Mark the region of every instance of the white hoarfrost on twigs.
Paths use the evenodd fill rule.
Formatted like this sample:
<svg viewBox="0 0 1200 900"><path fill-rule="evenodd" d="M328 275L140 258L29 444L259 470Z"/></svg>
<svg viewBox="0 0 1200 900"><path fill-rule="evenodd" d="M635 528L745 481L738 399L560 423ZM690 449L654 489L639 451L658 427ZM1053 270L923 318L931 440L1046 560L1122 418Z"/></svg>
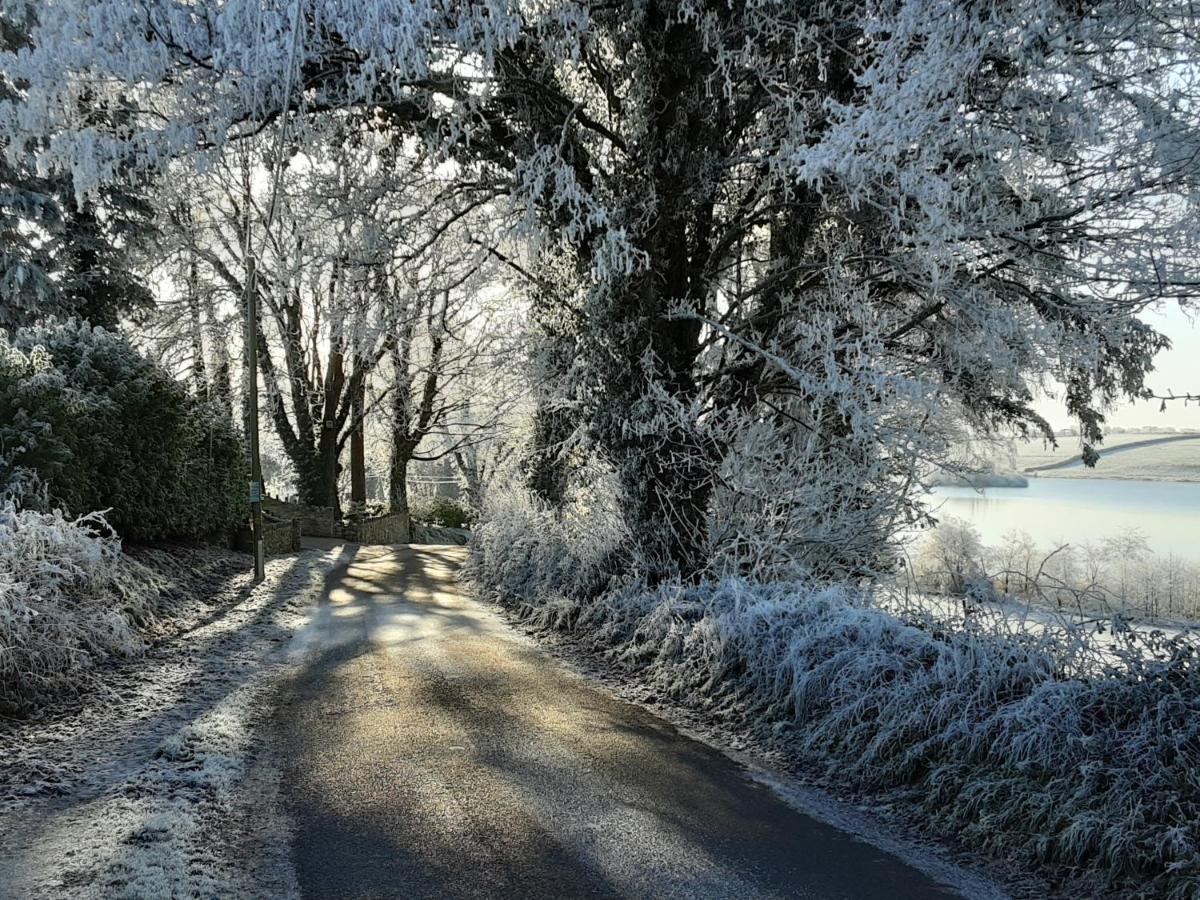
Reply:
<svg viewBox="0 0 1200 900"><path fill-rule="evenodd" d="M187 548L148 551L147 567L163 573L172 616L149 630L159 638L142 646L140 657L123 665L96 667L70 710L48 705L36 718L0 720L0 874L0 898L292 897L298 895L287 857L288 840L273 766L258 764L263 750L260 723L271 708L272 688L296 661L284 652L339 551L309 552L269 561L264 583L252 586L244 556ZM129 634L125 650L141 643ZM216 556L236 565L216 566ZM104 565L129 565L108 558Z"/></svg>
<svg viewBox="0 0 1200 900"><path fill-rule="evenodd" d="M672 701L753 733L839 784L861 790L903 792L922 806L937 829L994 851L1081 872L1100 890L1144 892L1148 896L1193 898L1200 887L1200 676L1195 643L1185 638L1147 642L1144 655L1127 654L1120 666L1086 668L1070 636L1043 630L1024 634L1000 627L938 621L927 613L893 614L867 589L796 582L757 583L733 577L693 584L665 583L649 589L621 571L620 538L604 510L575 508L555 517L510 499L497 501L474 537L468 573L475 586L535 626L559 630Z"/></svg>

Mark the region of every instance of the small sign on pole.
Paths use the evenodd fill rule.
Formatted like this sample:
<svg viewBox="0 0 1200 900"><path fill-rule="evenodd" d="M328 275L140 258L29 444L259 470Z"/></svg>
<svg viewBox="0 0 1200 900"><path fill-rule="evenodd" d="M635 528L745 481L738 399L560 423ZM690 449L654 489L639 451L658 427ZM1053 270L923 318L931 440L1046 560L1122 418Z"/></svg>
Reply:
<svg viewBox="0 0 1200 900"><path fill-rule="evenodd" d="M258 503L262 501L262 483L258 481L251 481L249 484L249 503Z"/></svg>

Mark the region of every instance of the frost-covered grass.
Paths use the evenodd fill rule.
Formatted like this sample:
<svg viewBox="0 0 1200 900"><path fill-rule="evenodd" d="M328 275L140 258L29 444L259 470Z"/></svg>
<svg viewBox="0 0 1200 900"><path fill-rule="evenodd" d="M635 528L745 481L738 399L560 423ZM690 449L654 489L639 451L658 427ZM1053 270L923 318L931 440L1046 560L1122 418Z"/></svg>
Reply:
<svg viewBox="0 0 1200 900"><path fill-rule="evenodd" d="M1179 440L1120 452L1122 446L1176 436L1150 433L1121 433L1107 435L1098 448L1101 458L1096 467L1072 466L1039 472L1037 477L1068 478L1162 480L1179 480L1190 481L1200 479L1200 438ZM1020 472L1029 467L1077 460L1081 456L1077 437L1063 437L1056 448L1047 447L1041 440L1017 441L1012 446L1011 464Z"/></svg>
<svg viewBox="0 0 1200 900"><path fill-rule="evenodd" d="M8 502L0 507L0 714L20 713L85 687L102 661L139 654L149 638L167 629L177 610L206 589L209 574L223 575L229 564L228 554L182 547L169 551L142 548L135 555L126 554L98 514L71 519L58 512L27 510Z"/></svg>
<svg viewBox="0 0 1200 900"><path fill-rule="evenodd" d="M98 660L135 653L142 647L139 631L160 612L163 580L148 568L122 556L117 539L101 535L104 520L96 515L70 520L57 511L47 513L18 509L11 501L0 508L0 710L14 712L81 685Z"/></svg>
<svg viewBox="0 0 1200 900"><path fill-rule="evenodd" d="M1188 440L1182 440L1119 452L1105 452L1106 447L1101 449L1101 458L1094 470L1081 466L1072 466L1039 473L1039 477L1062 478L1101 478L1164 481L1200 481L1200 437ZM1154 435L1142 435L1143 439L1151 439Z"/></svg>
<svg viewBox="0 0 1200 900"><path fill-rule="evenodd" d="M1123 890L1171 898L1196 897L1200 887L1200 669L1196 644L1188 639L1151 640L1117 666L1092 666L1071 633L936 619L926 611L889 612L870 589L796 582L763 584L732 578L692 585L666 584L648 589L620 567L620 539L586 513L560 518L511 504L493 510L475 534L468 574L477 587L537 627L560 630L671 700L757 734L838 782L864 790L902 793L921 806L933 827L990 850L1088 872Z"/></svg>

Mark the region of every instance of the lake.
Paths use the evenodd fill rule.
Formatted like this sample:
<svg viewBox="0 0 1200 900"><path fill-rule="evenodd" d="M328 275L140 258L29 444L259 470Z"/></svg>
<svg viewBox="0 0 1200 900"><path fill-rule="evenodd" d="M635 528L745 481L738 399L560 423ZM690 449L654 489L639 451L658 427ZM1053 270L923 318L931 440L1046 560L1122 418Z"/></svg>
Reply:
<svg viewBox="0 0 1200 900"><path fill-rule="evenodd" d="M1040 544L1097 541L1133 527L1141 532L1157 554L1173 553L1195 561L1200 559L1200 483L1093 479L1031 478L1028 488L986 488L981 493L970 488L940 487L933 490L930 502L939 518L954 517L973 523L987 545L997 544L1005 533L1018 528L1028 533Z"/></svg>

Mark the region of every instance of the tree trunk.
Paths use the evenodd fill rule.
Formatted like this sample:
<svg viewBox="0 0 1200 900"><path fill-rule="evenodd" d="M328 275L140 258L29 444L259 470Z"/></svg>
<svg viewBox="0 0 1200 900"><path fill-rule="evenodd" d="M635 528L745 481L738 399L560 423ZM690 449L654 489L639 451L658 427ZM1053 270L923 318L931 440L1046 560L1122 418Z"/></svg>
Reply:
<svg viewBox="0 0 1200 900"><path fill-rule="evenodd" d="M192 261L189 268L186 303L189 320L189 334L191 346L193 392L198 399L205 400L211 399L211 389L208 379L205 358L201 312L197 292L196 262Z"/></svg>
<svg viewBox="0 0 1200 900"><path fill-rule="evenodd" d="M709 512L718 457L706 438L701 424L683 417L696 391L693 372L698 344L698 329L690 322L670 322L658 330L655 353L666 365L654 373L656 379L679 404L680 413L654 432L625 440L619 468L631 523L652 566L650 577L680 577L686 580L696 577L707 562Z"/></svg>
<svg viewBox="0 0 1200 900"><path fill-rule="evenodd" d="M316 451L305 453L298 458L291 457L297 472L297 487L300 500L304 505L330 507L340 518L341 510L338 488L338 478L340 471L336 437L326 429L322 429Z"/></svg>
<svg viewBox="0 0 1200 900"><path fill-rule="evenodd" d="M567 413L540 403L534 414L532 440L528 455L524 462L526 486L533 495L556 511L561 511L565 501L569 474L562 450L562 445L570 435L572 424Z"/></svg>
<svg viewBox="0 0 1200 900"><path fill-rule="evenodd" d="M403 521L401 542L410 542L412 538L412 528L407 491L407 471L413 449L404 442L397 439L393 446L390 468L389 497L390 514L401 516Z"/></svg>
<svg viewBox="0 0 1200 900"><path fill-rule="evenodd" d="M638 241L650 264L593 311L593 325L599 325L606 340L597 349L613 358L598 357L600 414L593 417L600 441L621 479L628 523L645 555L650 579L697 578L706 563L709 509L719 457L695 412L701 321L674 315L679 306L703 311L710 295L707 272L714 204L706 172L725 134L696 65L705 57L693 31L684 24L668 22L660 10L646 15L647 46L653 48L648 68L652 81L654 113L636 179L655 200L654 217ZM612 346L621 348L623 359L610 352Z"/></svg>
<svg viewBox="0 0 1200 900"><path fill-rule="evenodd" d="M231 380L231 368L228 356L219 357L213 382L212 401L226 418L233 420L233 406Z"/></svg>
<svg viewBox="0 0 1200 900"><path fill-rule="evenodd" d="M338 481L341 470L338 448L337 435L334 427L323 427L321 433L318 449L325 500L322 505L328 506L334 509L336 515L341 516L341 508L338 487Z"/></svg>
<svg viewBox="0 0 1200 900"><path fill-rule="evenodd" d="M464 448L453 451L453 459L462 478L464 500L468 508L476 513L482 513L484 504L485 467L480 462L475 448Z"/></svg>
<svg viewBox="0 0 1200 900"><path fill-rule="evenodd" d="M353 511L362 513L367 499L365 464L364 423L365 387L361 384L354 394L351 416L353 422L350 440L351 499Z"/></svg>
<svg viewBox="0 0 1200 900"><path fill-rule="evenodd" d="M343 352L339 349L342 335L335 331L325 374L323 411L319 425L316 450L321 481L320 489L326 497L320 504L332 508L337 516L341 515L338 481L341 469L340 463L339 426L339 401L345 381Z"/></svg>

